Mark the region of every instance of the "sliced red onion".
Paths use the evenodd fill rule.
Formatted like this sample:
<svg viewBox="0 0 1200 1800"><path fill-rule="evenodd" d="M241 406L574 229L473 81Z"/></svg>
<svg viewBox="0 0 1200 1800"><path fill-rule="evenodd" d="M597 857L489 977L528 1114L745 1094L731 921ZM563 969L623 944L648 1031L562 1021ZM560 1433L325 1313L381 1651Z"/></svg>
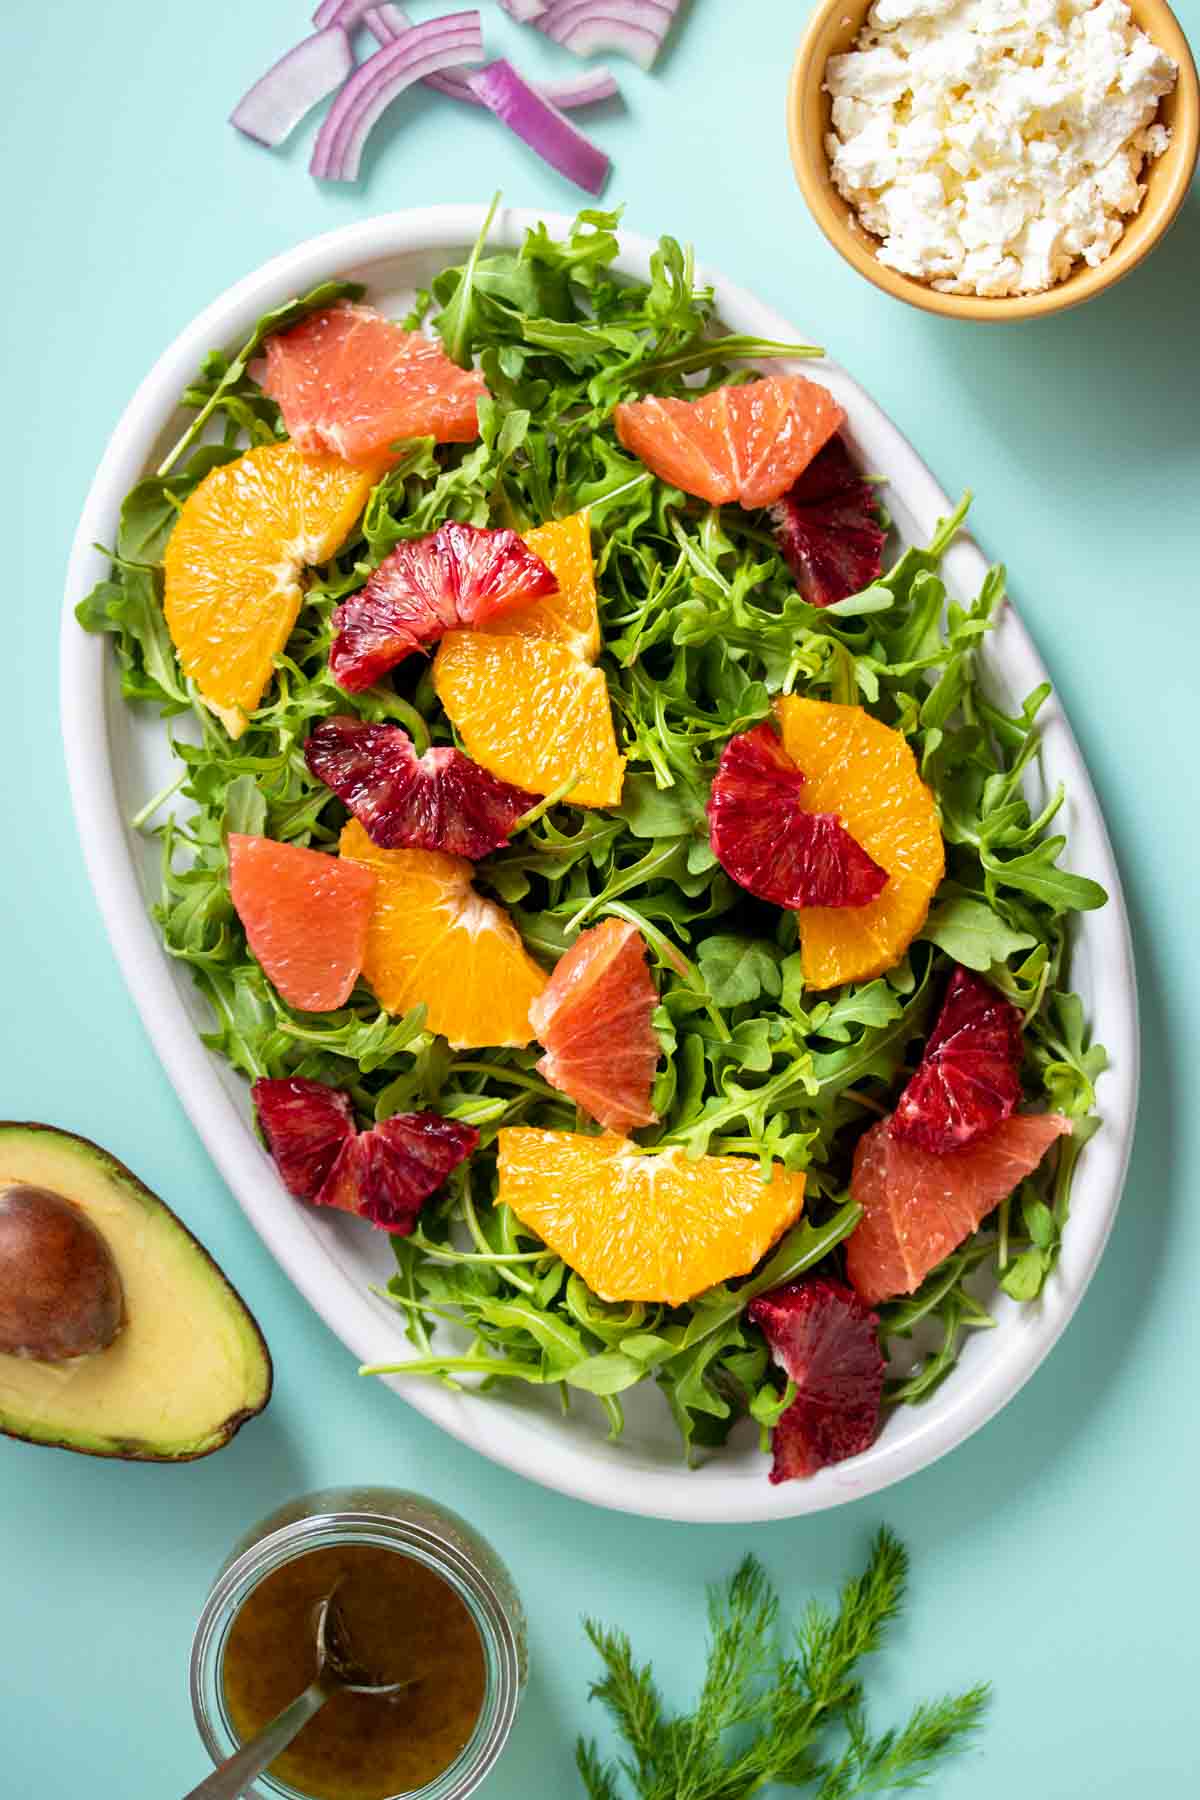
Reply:
<svg viewBox="0 0 1200 1800"><path fill-rule="evenodd" d="M597 64L577 75L534 84L537 92L547 101L562 110L580 109L620 95L618 80L604 64Z"/></svg>
<svg viewBox="0 0 1200 1800"><path fill-rule="evenodd" d="M620 92L618 81L605 65L596 65L587 71L575 76L534 83L536 91L552 104L564 110L583 108L617 96ZM373 6L364 16L364 22L380 44L390 43L412 27L412 22L399 6L385 0L383 4ZM424 77L425 85L457 100L482 108L485 103L472 90L468 78L455 70Z"/></svg>
<svg viewBox="0 0 1200 1800"><path fill-rule="evenodd" d="M355 27L374 4L374 0L321 0L312 16L312 21L318 28L336 24L348 31Z"/></svg>
<svg viewBox="0 0 1200 1800"><path fill-rule="evenodd" d="M677 13L680 0L551 0L549 7L534 20L536 27L562 46L583 57L601 49L622 52L647 69L652 65Z"/></svg>
<svg viewBox="0 0 1200 1800"><path fill-rule="evenodd" d="M363 62L342 89L327 114L317 137L309 169L316 178L346 181L357 180L363 146L375 122L398 95L410 85L444 69L479 62L483 50L480 13L476 9L448 15L416 25Z"/></svg>
<svg viewBox="0 0 1200 1800"><path fill-rule="evenodd" d="M549 10L549 0L500 0L501 9L519 23L533 23Z"/></svg>
<svg viewBox="0 0 1200 1800"><path fill-rule="evenodd" d="M231 123L244 134L271 148L283 142L310 109L345 81L355 63L346 31L337 26L317 31L293 47L247 91L230 116Z"/></svg>
<svg viewBox="0 0 1200 1800"><path fill-rule="evenodd" d="M610 159L569 121L562 112L526 83L509 62L501 58L468 77L473 91L492 111L550 165L589 193L599 194L610 170Z"/></svg>

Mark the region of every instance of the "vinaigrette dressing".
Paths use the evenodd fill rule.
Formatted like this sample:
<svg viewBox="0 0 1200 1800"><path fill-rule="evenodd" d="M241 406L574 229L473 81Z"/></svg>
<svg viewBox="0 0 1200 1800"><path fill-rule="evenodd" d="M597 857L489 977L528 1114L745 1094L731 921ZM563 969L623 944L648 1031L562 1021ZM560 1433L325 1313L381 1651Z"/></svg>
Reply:
<svg viewBox="0 0 1200 1800"><path fill-rule="evenodd" d="M421 1790L446 1770L470 1741L483 1706L486 1673L482 1639L466 1605L442 1577L404 1553L358 1542L310 1550L283 1563L254 1587L231 1623L220 1674L232 1725L243 1741L259 1732L315 1675L315 1614L319 1602L338 1582L337 1601L353 1656L376 1683L412 1679L413 1686L387 1699L341 1692L333 1697L270 1767L274 1778L317 1800L380 1800Z"/></svg>

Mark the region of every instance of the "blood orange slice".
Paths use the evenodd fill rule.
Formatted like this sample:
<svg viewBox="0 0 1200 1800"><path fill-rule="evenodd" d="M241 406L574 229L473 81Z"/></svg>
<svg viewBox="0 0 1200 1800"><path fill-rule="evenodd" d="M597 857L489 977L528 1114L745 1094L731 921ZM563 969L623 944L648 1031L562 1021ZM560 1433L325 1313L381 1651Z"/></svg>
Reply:
<svg viewBox="0 0 1200 1800"><path fill-rule="evenodd" d="M835 814L813 812L802 801L805 778L770 725L763 724L730 740L723 752L708 804L711 844L718 861L734 881L756 896L787 908L863 906L878 897L889 877L851 835Z"/></svg>
<svg viewBox="0 0 1200 1800"><path fill-rule="evenodd" d="M873 489L853 463L840 434L830 439L796 481L771 509L777 542L794 575L799 592L812 605L824 608L866 588L880 575L886 534L880 526Z"/></svg>
<svg viewBox="0 0 1200 1800"><path fill-rule="evenodd" d="M530 1008L530 1021L546 1053L536 1065L539 1072L609 1130L620 1134L657 1120L649 1100L661 1047L650 1020L658 1000L640 932L629 923L612 918L582 934L556 965L547 988Z"/></svg>
<svg viewBox="0 0 1200 1800"><path fill-rule="evenodd" d="M866 1451L878 1434L885 1365L878 1338L879 1319L852 1291L839 1282L821 1277L786 1285L750 1302L749 1318L763 1330L775 1360L796 1387L796 1398L781 1416L773 1432L771 1484L813 1475L820 1469Z"/></svg>
<svg viewBox="0 0 1200 1800"><path fill-rule="evenodd" d="M856 841L887 874L888 882L876 899L856 907L810 907L797 912L804 980L816 989L877 975L896 964L922 925L944 869L944 850L934 797L921 780L911 748L901 734L859 708L786 695L775 703L784 747L806 778L802 802L813 811L835 813Z"/></svg>
<svg viewBox="0 0 1200 1800"><path fill-rule="evenodd" d="M570 1133L509 1127L499 1130L499 1198L605 1301L637 1300L679 1305L712 1285L748 1272L803 1210L804 1177L773 1165L771 1180L764 1182L756 1159L712 1155L690 1160L680 1148L646 1154L618 1136L588 1137Z"/></svg>
<svg viewBox="0 0 1200 1800"><path fill-rule="evenodd" d="M395 1235L410 1235L424 1203L479 1143L479 1133L474 1127L430 1111L392 1117L345 1142L330 1173L315 1197L316 1204L346 1210Z"/></svg>
<svg viewBox="0 0 1200 1800"><path fill-rule="evenodd" d="M284 1000L293 1007L312 1012L330 1011L345 1004L362 969L376 885L373 873L317 851L260 837L230 833L228 840L231 897L255 957Z"/></svg>
<svg viewBox="0 0 1200 1800"><path fill-rule="evenodd" d="M337 1159L343 1144L355 1135L356 1128L350 1096L342 1090L314 1080L296 1077L279 1079L259 1079L250 1090L257 1116L281 1179L290 1193L308 1200L314 1199Z"/></svg>
<svg viewBox="0 0 1200 1800"><path fill-rule="evenodd" d="M926 1275L976 1229L991 1210L1036 1168L1055 1139L1071 1130L1070 1120L1056 1113L1010 1116L978 1141L940 1156L894 1138L885 1119L870 1128L859 1142L854 1161L850 1194L863 1207L863 1217L847 1242L847 1274L860 1297L869 1304L916 1290Z"/></svg>
<svg viewBox="0 0 1200 1800"><path fill-rule="evenodd" d="M891 1136L935 1154L943 1154L975 1141L1013 1113L1021 1098L1022 1014L982 977L957 965L948 985L942 1007L918 1067L900 1097L891 1120Z"/></svg>
<svg viewBox="0 0 1200 1800"><path fill-rule="evenodd" d="M517 607L557 591L555 576L512 530L488 530L452 520L430 536L398 545L373 572L364 587L344 602L334 614L335 639L330 654L330 668L335 680L348 691L362 691L409 655L437 641L450 629L482 625Z"/></svg>
<svg viewBox="0 0 1200 1800"><path fill-rule="evenodd" d="M722 387L694 401L655 397L616 406L613 419L619 441L663 480L716 505L738 500L745 507L764 507L780 498L844 421L844 411L825 388L800 376L769 376L743 385Z"/></svg>
<svg viewBox="0 0 1200 1800"><path fill-rule="evenodd" d="M305 744L305 758L311 772L339 796L364 827L373 842L384 848L423 848L476 859L504 845L518 818L536 803L534 795L499 780L456 748L434 747L418 758L411 738L399 727L341 715L319 721Z"/></svg>
<svg viewBox="0 0 1200 1800"><path fill-rule="evenodd" d="M290 438L306 453L328 450L350 463L370 463L400 440L431 435L437 442L471 442L479 436L477 401L488 392L481 374L454 365L440 346L418 333L407 332L371 307L344 303L312 314L297 325L266 340L265 390L279 403Z"/></svg>

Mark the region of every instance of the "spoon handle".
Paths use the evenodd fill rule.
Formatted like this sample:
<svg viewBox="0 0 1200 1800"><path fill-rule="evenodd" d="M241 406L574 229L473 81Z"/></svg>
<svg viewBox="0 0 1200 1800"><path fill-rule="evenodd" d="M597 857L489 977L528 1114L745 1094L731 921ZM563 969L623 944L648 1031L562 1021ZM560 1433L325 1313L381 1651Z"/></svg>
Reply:
<svg viewBox="0 0 1200 1800"><path fill-rule="evenodd" d="M250 1785L296 1737L302 1728L319 1710L335 1690L318 1677L257 1736L242 1747L184 1796L184 1800L238 1800Z"/></svg>

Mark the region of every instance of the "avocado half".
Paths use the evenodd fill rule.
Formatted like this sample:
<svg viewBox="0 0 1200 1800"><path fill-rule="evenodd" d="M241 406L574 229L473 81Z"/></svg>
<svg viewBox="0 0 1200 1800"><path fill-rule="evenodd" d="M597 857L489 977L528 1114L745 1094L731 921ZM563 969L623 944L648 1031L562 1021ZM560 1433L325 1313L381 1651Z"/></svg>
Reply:
<svg viewBox="0 0 1200 1800"><path fill-rule="evenodd" d="M115 1264L123 1295L122 1325L105 1349L67 1360L41 1361L32 1356L0 1353L0 1434L92 1455L149 1461L182 1461L202 1457L226 1445L247 1420L261 1412L270 1398L273 1376L270 1352L255 1320L215 1262L172 1211L117 1159L89 1140L52 1126L0 1121L0 1189L41 1189L77 1207L104 1240Z"/></svg>

